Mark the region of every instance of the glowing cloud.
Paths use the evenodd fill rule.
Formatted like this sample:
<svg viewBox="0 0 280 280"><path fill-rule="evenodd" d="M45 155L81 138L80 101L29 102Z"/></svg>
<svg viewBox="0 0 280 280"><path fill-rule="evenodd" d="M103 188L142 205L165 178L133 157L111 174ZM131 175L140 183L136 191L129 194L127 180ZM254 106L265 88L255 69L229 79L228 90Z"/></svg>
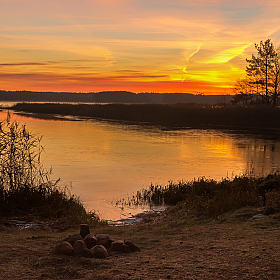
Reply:
<svg viewBox="0 0 280 280"><path fill-rule="evenodd" d="M156 0L152 1L120 0L83 0L79 1L69 0L56 1L14 0L12 1L0 1L0 89L11 90L43 90L76 91L128 90L136 92L146 91L169 92L202 92L210 94L223 92L230 93L230 87L238 77L244 73L247 58L254 52L254 43L270 38L277 47L280 42L280 25L279 21L280 5L276 0L266 1L262 0L230 1L214 0L178 1Z"/></svg>

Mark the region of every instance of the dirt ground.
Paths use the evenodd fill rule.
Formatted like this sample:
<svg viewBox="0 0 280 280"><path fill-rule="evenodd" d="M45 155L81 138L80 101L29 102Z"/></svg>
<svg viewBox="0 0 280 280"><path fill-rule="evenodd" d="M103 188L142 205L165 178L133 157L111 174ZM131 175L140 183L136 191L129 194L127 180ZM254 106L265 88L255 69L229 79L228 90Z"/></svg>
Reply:
<svg viewBox="0 0 280 280"><path fill-rule="evenodd" d="M79 257L58 255L53 252L54 246L62 239L70 234L77 233L79 228L61 232L54 232L50 229L29 229L21 230L2 227L0 234L1 241L0 248L0 279L120 279L203 279L280 279L280 222L279 215L266 217L255 221L250 220L243 222L238 221L197 223L178 225L162 221L158 223L150 222L138 225L122 227L106 227L92 228L91 233L108 233L114 240L128 240L133 242L141 248L141 252L125 254L112 254L108 259L91 259Z"/></svg>

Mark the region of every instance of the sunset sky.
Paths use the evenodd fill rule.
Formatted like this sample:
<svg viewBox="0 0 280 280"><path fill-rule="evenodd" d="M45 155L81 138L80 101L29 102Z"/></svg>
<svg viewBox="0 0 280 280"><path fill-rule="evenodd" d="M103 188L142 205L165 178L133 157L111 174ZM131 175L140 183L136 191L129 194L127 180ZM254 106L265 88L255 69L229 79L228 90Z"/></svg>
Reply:
<svg viewBox="0 0 280 280"><path fill-rule="evenodd" d="M112 90L123 90L135 92L178 92L211 94L220 93L232 94L231 87L236 79L243 76L247 59L255 52L254 44L270 38L276 47L280 44L280 0L274 0L125 0L0 0L0 90L23 90L89 92Z"/></svg>

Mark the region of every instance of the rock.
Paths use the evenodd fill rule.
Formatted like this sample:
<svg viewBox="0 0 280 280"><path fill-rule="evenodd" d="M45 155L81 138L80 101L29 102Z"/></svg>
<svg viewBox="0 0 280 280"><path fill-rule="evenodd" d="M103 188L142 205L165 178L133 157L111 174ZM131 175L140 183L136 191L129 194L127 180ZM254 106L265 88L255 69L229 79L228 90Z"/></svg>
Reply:
<svg viewBox="0 0 280 280"><path fill-rule="evenodd" d="M114 243L113 239L112 241L108 234L98 234L97 236L96 234L97 244L98 245L102 245L107 249L111 248L111 245L113 241Z"/></svg>
<svg viewBox="0 0 280 280"><path fill-rule="evenodd" d="M83 253L83 249L84 250L88 249L86 243L82 240L77 240L74 245L74 255L79 255Z"/></svg>
<svg viewBox="0 0 280 280"><path fill-rule="evenodd" d="M128 246L123 243L125 242L121 241L115 241L112 243L111 250L112 252L127 253L131 252L130 251Z"/></svg>
<svg viewBox="0 0 280 280"><path fill-rule="evenodd" d="M131 242L129 241L125 241L124 244L128 246L130 251L131 252L135 252L139 251L140 253L140 248Z"/></svg>
<svg viewBox="0 0 280 280"><path fill-rule="evenodd" d="M55 252L58 254L68 255L72 255L74 254L74 250L72 246L69 242L65 241L63 241L55 247Z"/></svg>
<svg viewBox="0 0 280 280"><path fill-rule="evenodd" d="M91 233L87 235L86 236L84 239L85 244L86 244L88 249L90 249L95 246L97 245L97 241L96 237L92 234Z"/></svg>
<svg viewBox="0 0 280 280"><path fill-rule="evenodd" d="M82 240L82 238L80 234L73 234L71 235L70 235L63 240L61 241L65 241L69 242L73 247L74 245L74 243L78 240Z"/></svg>
<svg viewBox="0 0 280 280"><path fill-rule="evenodd" d="M92 257L95 258L105 258L109 256L107 249L102 245L97 245L95 246L91 249L90 249Z"/></svg>
<svg viewBox="0 0 280 280"><path fill-rule="evenodd" d="M92 253L90 249L84 249L81 253L80 255L81 257L90 258L92 257Z"/></svg>
<svg viewBox="0 0 280 280"><path fill-rule="evenodd" d="M82 237L83 240L86 236L86 235L90 234L90 230L88 225L86 224L80 224L80 234Z"/></svg>

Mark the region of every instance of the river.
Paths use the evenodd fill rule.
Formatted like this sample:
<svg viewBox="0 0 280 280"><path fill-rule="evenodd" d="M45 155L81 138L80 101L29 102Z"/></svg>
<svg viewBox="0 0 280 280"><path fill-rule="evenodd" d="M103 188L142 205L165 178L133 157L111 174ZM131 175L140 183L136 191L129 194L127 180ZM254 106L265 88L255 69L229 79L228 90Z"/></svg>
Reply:
<svg viewBox="0 0 280 280"><path fill-rule="evenodd" d="M43 156L43 164L47 167L53 167L52 179L60 178L62 184L66 184L71 187L72 192L78 195L88 210L96 210L102 219L116 220L124 218L147 209L148 208L128 208L122 209L116 206L113 201L130 195L143 188L147 188L151 183L164 185L170 181L189 180L203 176L219 180L226 177L231 177L249 171L261 175L279 169L280 163L280 141L276 139L270 139L255 135L246 135L238 133L230 133L214 130L185 129L168 131L156 127L124 124L94 120L65 119L57 120L36 118L32 116L13 114L12 119L26 125L29 130L38 135L43 135L42 143L45 149ZM2 111L0 115L1 120L5 119L7 113Z"/></svg>

